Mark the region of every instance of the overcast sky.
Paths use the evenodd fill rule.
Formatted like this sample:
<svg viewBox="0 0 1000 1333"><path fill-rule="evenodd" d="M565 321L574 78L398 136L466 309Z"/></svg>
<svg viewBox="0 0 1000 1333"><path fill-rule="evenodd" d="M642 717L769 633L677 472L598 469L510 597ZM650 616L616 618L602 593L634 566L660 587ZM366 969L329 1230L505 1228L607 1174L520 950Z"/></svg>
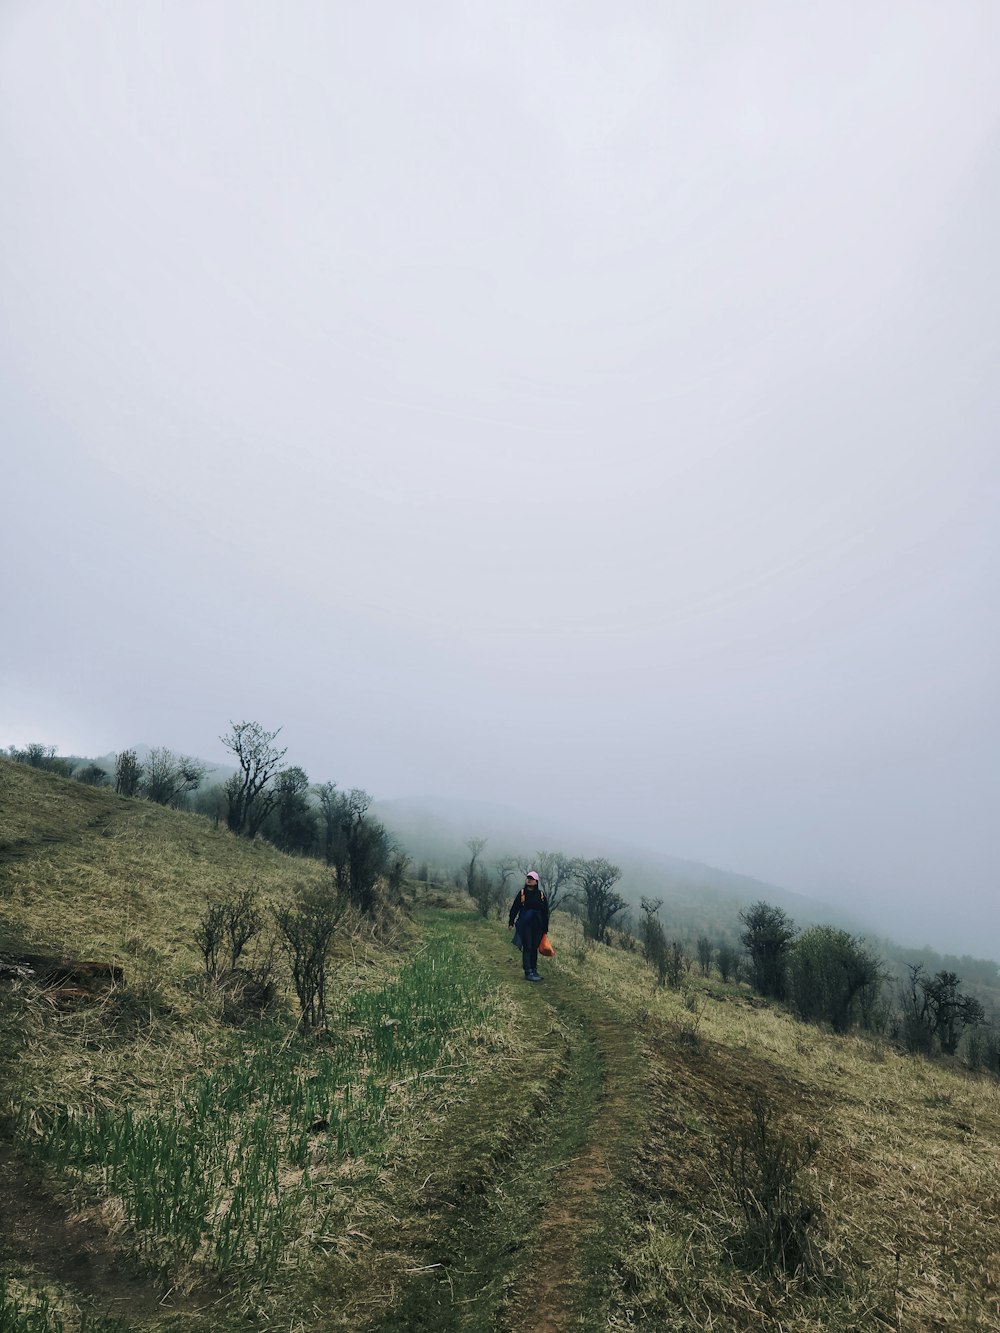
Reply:
<svg viewBox="0 0 1000 1333"><path fill-rule="evenodd" d="M65 752L105 753L142 741L217 760L230 718L282 725L290 762L379 796L467 796L503 802L833 899L896 924L898 938L998 957L1000 442L1000 4L963 3L538 3L40 3L0 3L0 409L2 421L0 744L45 740Z"/></svg>

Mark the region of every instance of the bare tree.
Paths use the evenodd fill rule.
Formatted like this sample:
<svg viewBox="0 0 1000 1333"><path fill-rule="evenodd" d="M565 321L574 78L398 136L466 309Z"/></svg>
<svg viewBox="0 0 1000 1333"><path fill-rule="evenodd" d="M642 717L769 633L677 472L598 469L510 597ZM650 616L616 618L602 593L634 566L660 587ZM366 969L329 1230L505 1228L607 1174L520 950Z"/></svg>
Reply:
<svg viewBox="0 0 1000 1333"><path fill-rule="evenodd" d="M518 858L511 856L504 856L494 862L496 893L498 903L506 903L509 893L508 884L518 871L520 863Z"/></svg>
<svg viewBox="0 0 1000 1333"><path fill-rule="evenodd" d="M487 844L488 839L481 837L472 837L466 841L465 845L470 852L470 859L465 869L466 888L470 895L474 897L474 890L476 883L477 861Z"/></svg>
<svg viewBox="0 0 1000 1333"><path fill-rule="evenodd" d="M558 851L537 851L534 868L539 875L540 885L545 893L551 911L555 908L561 892L574 882L577 865L577 861Z"/></svg>
<svg viewBox="0 0 1000 1333"><path fill-rule="evenodd" d="M274 742L281 729L269 732L256 722L231 723L232 731L219 739L236 757L238 769L225 785L228 804L227 821L230 830L239 836L254 837L273 805L274 795L270 785L287 750L275 748Z"/></svg>
<svg viewBox="0 0 1000 1333"><path fill-rule="evenodd" d="M910 1050L930 1053L935 1037L944 1053L953 1055L964 1028L981 1025L985 1019L984 1008L977 998L959 992L960 979L954 972L940 971L932 978L923 975L923 964L910 964L908 981L901 994L905 1040Z"/></svg>
<svg viewBox="0 0 1000 1333"><path fill-rule="evenodd" d="M614 917L627 906L626 900L614 891L614 886L621 877L621 869L602 858L578 861L574 872L574 879L582 895L585 918L585 935L596 942L605 942L608 927Z"/></svg>
<svg viewBox="0 0 1000 1333"><path fill-rule="evenodd" d="M317 785L313 789L319 804L322 847L325 862L329 866L335 866L339 832L343 825L343 814L345 794L338 792L336 783L328 781Z"/></svg>
<svg viewBox="0 0 1000 1333"><path fill-rule="evenodd" d="M145 764L141 787L142 794L148 799L162 805L178 806L187 794L198 788L207 770L206 766L189 757L176 755L164 746L150 751Z"/></svg>
<svg viewBox="0 0 1000 1333"><path fill-rule="evenodd" d="M311 887L299 891L293 905L279 909L274 913L292 968L293 980L300 1005L302 1027L313 1029L326 1025L326 970L330 947L338 924L346 908L346 900L341 891Z"/></svg>
<svg viewBox="0 0 1000 1333"><path fill-rule="evenodd" d="M962 1033L966 1027L975 1027L985 1022L985 1014L983 1006L977 998L957 991L962 980L953 972L943 970L936 973L933 978L922 980L921 985L925 995L934 1030L945 1054L954 1054Z"/></svg>

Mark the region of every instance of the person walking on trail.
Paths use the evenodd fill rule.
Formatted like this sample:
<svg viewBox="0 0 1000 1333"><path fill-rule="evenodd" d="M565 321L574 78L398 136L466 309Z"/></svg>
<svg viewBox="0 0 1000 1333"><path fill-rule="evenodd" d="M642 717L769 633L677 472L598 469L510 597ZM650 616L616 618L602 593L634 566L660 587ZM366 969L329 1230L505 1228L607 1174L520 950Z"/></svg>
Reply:
<svg viewBox="0 0 1000 1333"><path fill-rule="evenodd" d="M516 925L521 944L523 967L526 981L539 982L543 980L537 972L538 947L549 926L549 906L544 892L540 886L538 873L530 870L526 876L525 884L513 901L509 915L509 924L512 929Z"/></svg>

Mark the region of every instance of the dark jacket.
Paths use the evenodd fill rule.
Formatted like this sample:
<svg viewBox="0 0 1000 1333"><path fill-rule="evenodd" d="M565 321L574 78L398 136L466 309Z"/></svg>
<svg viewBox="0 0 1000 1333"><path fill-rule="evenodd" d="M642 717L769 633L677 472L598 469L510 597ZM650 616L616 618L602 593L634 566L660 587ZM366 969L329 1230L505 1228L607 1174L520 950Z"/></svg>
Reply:
<svg viewBox="0 0 1000 1333"><path fill-rule="evenodd" d="M509 926L513 927L520 917L522 923L522 938L526 933L532 935L537 933L538 940L548 930L549 918L549 905L543 890L536 886L519 890L511 906L509 916ZM528 927L527 933L523 927Z"/></svg>

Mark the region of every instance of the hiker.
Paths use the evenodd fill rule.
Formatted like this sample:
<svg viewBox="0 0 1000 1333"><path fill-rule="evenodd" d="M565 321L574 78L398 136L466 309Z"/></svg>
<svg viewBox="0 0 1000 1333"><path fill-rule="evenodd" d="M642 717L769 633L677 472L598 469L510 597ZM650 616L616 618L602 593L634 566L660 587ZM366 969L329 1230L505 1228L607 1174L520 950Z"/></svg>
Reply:
<svg viewBox="0 0 1000 1333"><path fill-rule="evenodd" d="M538 873L530 870L526 876L525 884L512 903L509 916L509 926L516 927L521 943L522 957L525 979L531 982L543 981L537 970L538 946L548 929L549 919L549 906L544 893L540 886Z"/></svg>

